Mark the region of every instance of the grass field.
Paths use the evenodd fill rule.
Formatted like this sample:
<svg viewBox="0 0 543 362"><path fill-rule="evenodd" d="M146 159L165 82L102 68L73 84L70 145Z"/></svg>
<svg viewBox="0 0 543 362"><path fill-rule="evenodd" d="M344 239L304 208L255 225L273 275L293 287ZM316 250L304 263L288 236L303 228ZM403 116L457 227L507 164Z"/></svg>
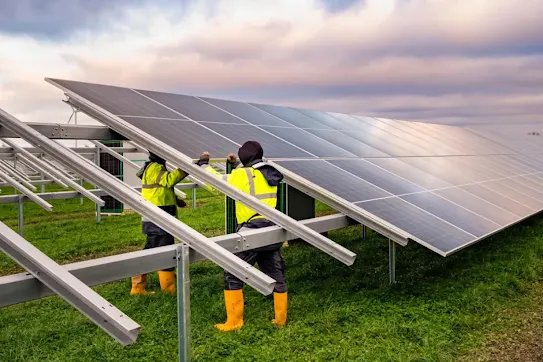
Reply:
<svg viewBox="0 0 543 362"><path fill-rule="evenodd" d="M282 329L272 326L273 306L271 297L264 297L249 287L245 288L246 305L245 326L239 332L222 334L213 328L213 324L225 321L222 291L222 270L208 261L191 265L192 356L194 361L404 361L507 360L514 354L501 350L502 341L515 340L517 346L531 343L516 340L514 334L541 333L540 323L525 331L526 322L540 316L543 289L539 283L543 277L543 223L535 218L448 258L443 258L414 243L397 251L397 285L388 285L388 242L372 232L367 240L360 240L360 227L351 227L329 233L330 237L358 254L357 262L350 268L306 244L293 244L284 250L289 288L289 324ZM176 297L158 293L149 297L129 297L130 283L128 279L94 288L99 293L140 324L143 328L137 343L123 348L59 298L53 297L0 309L0 361L175 361L177 357ZM96 224L93 204L85 200L83 207L76 200L54 201L55 211L51 214L30 203L25 204L25 238L58 262L65 263L141 249L144 242L138 215L103 217L101 224ZM181 212L180 219L209 237L224 234L223 198L198 189L198 209L188 207ZM17 224L16 205L0 205L0 219L15 229ZM14 262L0 253L0 276L22 271ZM149 289L159 289L157 275L151 274ZM318 205L318 214L331 212L325 207Z"/></svg>

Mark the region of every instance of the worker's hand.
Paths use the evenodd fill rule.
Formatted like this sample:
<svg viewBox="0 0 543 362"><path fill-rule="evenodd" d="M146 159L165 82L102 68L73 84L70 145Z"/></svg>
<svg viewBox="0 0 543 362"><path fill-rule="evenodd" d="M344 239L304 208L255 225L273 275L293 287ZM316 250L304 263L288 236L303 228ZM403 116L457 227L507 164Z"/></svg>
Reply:
<svg viewBox="0 0 543 362"><path fill-rule="evenodd" d="M176 201L177 207L182 208L186 207L186 203L183 199L179 198L177 198Z"/></svg>
<svg viewBox="0 0 543 362"><path fill-rule="evenodd" d="M207 151L202 153L198 162L197 163L198 166L206 165L209 164L210 156L208 152Z"/></svg>
<svg viewBox="0 0 543 362"><path fill-rule="evenodd" d="M233 165L236 163L237 159L236 155L235 155L232 153L227 156L227 162Z"/></svg>
<svg viewBox="0 0 543 362"><path fill-rule="evenodd" d="M235 155L231 153L232 154L229 154L227 158L227 162L231 165L232 169L234 169L238 167L241 163L240 162Z"/></svg>

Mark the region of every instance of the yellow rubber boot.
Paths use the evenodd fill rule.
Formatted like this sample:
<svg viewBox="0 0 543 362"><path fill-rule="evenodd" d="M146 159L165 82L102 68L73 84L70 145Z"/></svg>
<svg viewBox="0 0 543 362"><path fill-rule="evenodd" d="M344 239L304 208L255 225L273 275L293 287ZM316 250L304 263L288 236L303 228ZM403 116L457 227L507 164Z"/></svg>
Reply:
<svg viewBox="0 0 543 362"><path fill-rule="evenodd" d="M132 288L130 294L131 295L151 295L155 293L153 292L148 292L145 290L147 282L147 277L146 273L141 275L133 276L132 279Z"/></svg>
<svg viewBox="0 0 543 362"><path fill-rule="evenodd" d="M158 272L161 288L164 293L172 294L172 295L176 293L176 284L175 273L171 271L160 271Z"/></svg>
<svg viewBox="0 0 543 362"><path fill-rule="evenodd" d="M216 324L215 327L221 331L225 332L234 330L239 329L243 326L244 302L243 293L242 289L237 290L224 290L225 303L227 315L227 319L226 323L222 324Z"/></svg>
<svg viewBox="0 0 543 362"><path fill-rule="evenodd" d="M283 293L278 293L274 292L274 301L275 317L272 321L273 324L277 326L283 326L286 324L287 316L287 292Z"/></svg>

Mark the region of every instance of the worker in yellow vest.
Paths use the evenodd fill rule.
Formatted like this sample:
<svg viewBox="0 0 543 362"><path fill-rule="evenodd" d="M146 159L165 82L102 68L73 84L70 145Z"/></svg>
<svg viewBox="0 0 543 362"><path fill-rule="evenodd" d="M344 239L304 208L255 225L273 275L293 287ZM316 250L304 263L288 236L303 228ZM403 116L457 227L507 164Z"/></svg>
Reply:
<svg viewBox="0 0 543 362"><path fill-rule="evenodd" d="M189 174L179 169L169 172L166 168L166 161L156 154L150 153L149 159L137 173L137 175L142 181L142 197L156 206L173 216L177 216L177 207L185 207L186 203L175 195L174 187ZM142 231L146 236L146 243L143 249L148 249L162 246L171 245L175 243L173 235L164 230L144 217L142 217ZM174 268L169 268L158 272L162 291L166 293L172 294L176 293ZM147 274L137 275L132 277L132 284L131 295L147 295L155 293L145 291L147 280Z"/></svg>
<svg viewBox="0 0 543 362"><path fill-rule="evenodd" d="M276 208L277 202L277 188L283 177L280 172L263 161L263 149L257 141L248 141L238 150L239 162L234 154L228 155L228 162L234 167L230 175L221 175L209 166L209 153L203 152L197 164L219 177L225 177L229 184L244 192L253 196L272 208ZM276 280L274 292L274 303L275 317L271 322L278 326L285 326L287 317L287 287L285 279L285 264L281 252L282 242L234 254L253 266L258 263L261 271ZM243 283L240 279L225 270L224 275L224 294L227 319L225 323L214 326L221 331L231 331L243 327L244 301L242 289ZM236 231L240 232L246 230L273 226L274 223L237 201L235 205L237 226ZM213 190L209 184L208 189Z"/></svg>

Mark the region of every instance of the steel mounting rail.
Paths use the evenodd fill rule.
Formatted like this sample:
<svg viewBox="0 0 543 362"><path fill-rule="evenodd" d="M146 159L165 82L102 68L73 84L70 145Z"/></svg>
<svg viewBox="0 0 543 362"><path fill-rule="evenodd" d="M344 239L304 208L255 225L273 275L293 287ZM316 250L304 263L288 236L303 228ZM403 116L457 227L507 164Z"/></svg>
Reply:
<svg viewBox="0 0 543 362"><path fill-rule="evenodd" d="M54 175L46 170L42 169L40 169L39 165L30 159L26 158L23 154L18 156L18 161L23 164L37 172L42 173L46 176L50 178L53 182L59 185L64 188L68 188L68 185L64 183L64 182Z"/></svg>
<svg viewBox="0 0 543 362"><path fill-rule="evenodd" d="M33 185L26 179L22 177L11 168L7 166L0 162L0 170L12 177L15 180L23 185L27 188L33 191L37 191L37 188Z"/></svg>
<svg viewBox="0 0 543 362"><path fill-rule="evenodd" d="M193 163L192 159L172 147L105 110L99 107L73 92L46 78L48 82L63 90L69 98L67 102L93 118L103 123L131 140L173 163L214 188L235 200L241 202L280 226L293 233L310 244L314 246L347 265L352 265L356 258L356 254L322 235L306 227L292 218L277 210L266 205L256 198L233 187L223 180L211 174Z"/></svg>
<svg viewBox="0 0 543 362"><path fill-rule="evenodd" d="M35 194L33 192L17 182L16 180L12 178L6 173L0 170L0 179L2 179L16 189L22 193L31 200L39 205L43 208L48 211L52 211L53 206Z"/></svg>
<svg viewBox="0 0 543 362"><path fill-rule="evenodd" d="M40 159L29 152L23 148L12 142L8 140L3 139L2 141L7 144L22 155L28 160L30 160L40 168L54 175L59 178L62 182L66 184L94 202L100 206L105 206L105 201L98 197L97 197L90 193L83 187L64 175L64 174L56 169L48 163ZM10 115L4 111L0 109L0 115L5 114ZM25 125L27 130L33 130L30 126ZM38 132L42 136L50 142L54 142L49 139ZM41 148L41 144L37 142L36 146ZM69 163L64 167L72 167ZM49 155L52 157L58 157L55 155ZM6 124L5 127L9 128Z"/></svg>
<svg viewBox="0 0 543 362"><path fill-rule="evenodd" d="M62 145L49 139L0 108L0 124L16 133L22 138L38 147L56 159L60 163L67 167L75 168L86 179L100 187L116 199L126 204L149 220L179 239L188 243L192 248L256 289L263 294L271 294L275 285L275 280L242 260L183 223L175 217L145 200L129 186L109 173Z"/></svg>
<svg viewBox="0 0 543 362"><path fill-rule="evenodd" d="M127 345L135 342L139 333L140 326L103 298L64 268L55 262L0 221L0 248L9 256L50 289L90 319L107 333L123 345Z"/></svg>

